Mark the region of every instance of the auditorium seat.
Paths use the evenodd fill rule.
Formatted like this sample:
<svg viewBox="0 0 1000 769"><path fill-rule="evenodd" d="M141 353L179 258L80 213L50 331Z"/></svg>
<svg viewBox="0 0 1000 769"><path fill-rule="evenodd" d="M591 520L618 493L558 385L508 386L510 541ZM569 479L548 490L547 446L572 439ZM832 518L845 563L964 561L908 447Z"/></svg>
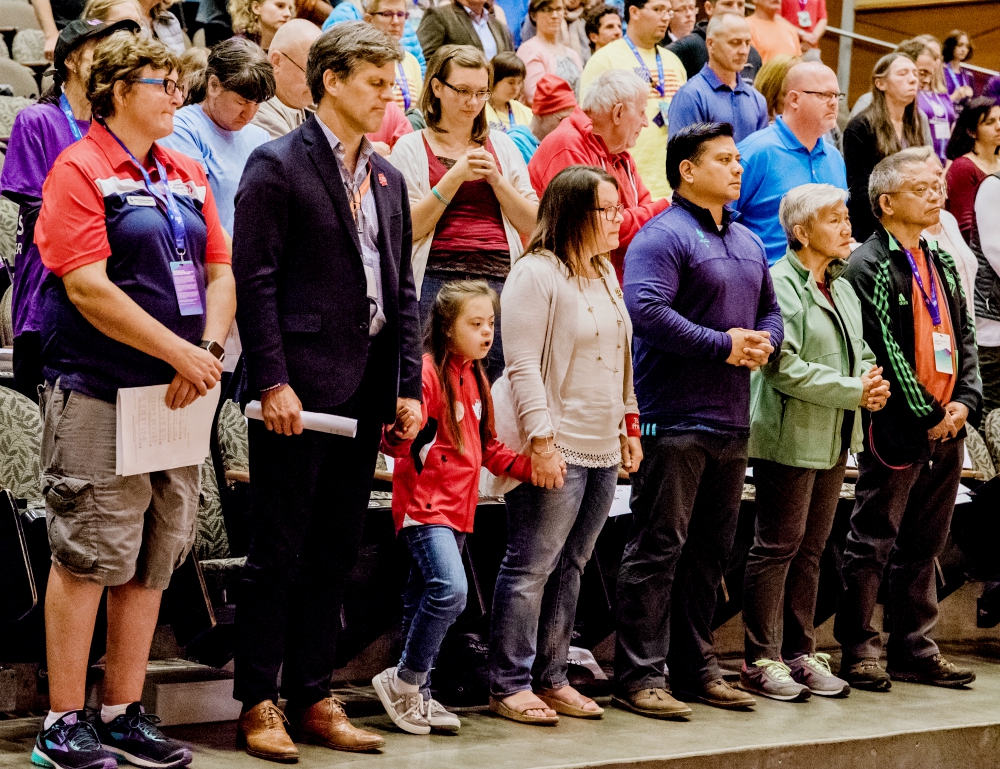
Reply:
<svg viewBox="0 0 1000 769"><path fill-rule="evenodd" d="M997 474L994 460L982 435L974 428L969 426L967 430L967 437L965 443L972 461L973 471L979 474L983 481L988 481Z"/></svg>
<svg viewBox="0 0 1000 769"><path fill-rule="evenodd" d="M18 499L40 505L42 498L40 455L42 425L38 405L17 392L0 386L0 488L7 489Z"/></svg>

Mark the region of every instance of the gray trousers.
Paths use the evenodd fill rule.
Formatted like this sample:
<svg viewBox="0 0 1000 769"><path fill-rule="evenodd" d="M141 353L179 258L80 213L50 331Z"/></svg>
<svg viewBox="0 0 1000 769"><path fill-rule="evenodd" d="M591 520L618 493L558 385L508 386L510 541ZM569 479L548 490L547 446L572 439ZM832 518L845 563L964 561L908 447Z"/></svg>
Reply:
<svg viewBox="0 0 1000 769"><path fill-rule="evenodd" d="M833 468L822 470L793 467L765 460L756 460L754 466L757 512L754 541L747 560L744 584L745 655L748 666L761 659L790 660L815 652L814 622L820 571L820 561L832 528L846 467L846 450Z"/></svg>
<svg viewBox="0 0 1000 769"><path fill-rule="evenodd" d="M844 554L843 576L846 588L835 619L835 635L847 660L880 657L882 648L881 634L872 627L872 618L887 564L888 600L884 630L889 634L887 651L890 664L900 665L937 654L939 649L930 636L938 618L935 559L943 550L950 527L964 459L964 439L945 442L930 441L921 459L902 469L891 469L880 462L869 450L859 455L859 477L856 487L856 500Z"/></svg>

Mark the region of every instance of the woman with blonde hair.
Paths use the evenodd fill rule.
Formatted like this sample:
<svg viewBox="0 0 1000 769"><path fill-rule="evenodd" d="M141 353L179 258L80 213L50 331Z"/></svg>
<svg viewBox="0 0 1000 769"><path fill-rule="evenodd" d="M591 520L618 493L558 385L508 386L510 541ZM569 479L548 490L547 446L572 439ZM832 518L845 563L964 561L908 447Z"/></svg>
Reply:
<svg viewBox="0 0 1000 769"><path fill-rule="evenodd" d="M443 284L456 279L484 280L500 295L506 275L522 250L521 235L528 235L534 229L538 204L523 157L512 140L501 131L490 131L484 108L491 94L491 69L481 50L468 46L445 45L429 61L420 103L428 127L399 138L389 159L404 175L408 187L413 230L413 269L423 319L429 316L434 299ZM495 381L503 368L500 313L497 314L494 345L485 362L490 381Z"/></svg>
<svg viewBox="0 0 1000 769"><path fill-rule="evenodd" d="M84 8L81 18L87 20L98 20L109 24L126 19L131 19L142 25L148 26L148 22L145 18L142 8L137 0L89 0Z"/></svg>
<svg viewBox="0 0 1000 769"><path fill-rule="evenodd" d="M233 32L256 43L266 52L278 28L295 16L295 0L230 0L228 7L232 21Z"/></svg>
<svg viewBox="0 0 1000 769"><path fill-rule="evenodd" d="M791 68L802 61L801 57L785 54L780 54L775 56L762 66L754 80L753 86L764 96L768 110L769 122L773 123L778 115L783 113L785 92L784 83L786 75Z"/></svg>

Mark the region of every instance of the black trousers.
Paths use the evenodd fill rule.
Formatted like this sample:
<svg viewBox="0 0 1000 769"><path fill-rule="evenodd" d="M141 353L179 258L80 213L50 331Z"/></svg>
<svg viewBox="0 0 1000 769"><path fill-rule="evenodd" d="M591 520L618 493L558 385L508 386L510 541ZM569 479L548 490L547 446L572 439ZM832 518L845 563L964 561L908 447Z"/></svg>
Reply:
<svg viewBox="0 0 1000 769"><path fill-rule="evenodd" d="M871 624L880 587L888 564L888 620L884 629L889 635L887 651L889 665L902 665L938 653L938 647L930 637L938 616L935 559L943 550L950 527L964 459L964 439L945 442L931 441L921 459L904 468L894 469L882 465L870 450L859 454L859 475L856 487L856 500L844 554L843 578L846 588L836 615L834 633L846 659L879 658L882 650L881 634Z"/></svg>
<svg viewBox="0 0 1000 769"><path fill-rule="evenodd" d="M13 344L13 367L14 389L35 403L39 402L38 387L44 383L43 370L41 355L42 346L40 332L26 331L15 338Z"/></svg>
<svg viewBox="0 0 1000 769"><path fill-rule="evenodd" d="M665 688L664 663L669 664L671 684L677 690L694 691L722 676L714 652L711 625L717 602L717 593L734 541L747 462L748 437L693 431L641 439L645 459L633 483L631 508L635 518L623 556L617 584L617 638L615 669L618 690L624 694L647 688Z"/></svg>
<svg viewBox="0 0 1000 769"><path fill-rule="evenodd" d="M357 561L383 424L371 393L385 392L374 372L380 369L373 350L364 378L356 393L334 413L359 420L355 439L309 431L290 437L268 431L261 420L249 420L252 539L236 613L235 698L249 708L267 699L278 702L278 673L282 670L281 695L298 706L309 706L329 696L329 685L334 667L335 641L341 627L341 609L347 580Z"/></svg>

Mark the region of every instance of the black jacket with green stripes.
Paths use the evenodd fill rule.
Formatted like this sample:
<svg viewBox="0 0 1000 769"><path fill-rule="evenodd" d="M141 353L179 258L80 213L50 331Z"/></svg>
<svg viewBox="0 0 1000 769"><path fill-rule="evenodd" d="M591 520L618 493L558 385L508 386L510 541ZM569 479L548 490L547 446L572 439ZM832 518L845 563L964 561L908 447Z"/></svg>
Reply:
<svg viewBox="0 0 1000 769"><path fill-rule="evenodd" d="M927 431L942 421L946 409L918 381L915 369L914 319L912 301L912 272L905 254L898 242L879 224L875 232L852 254L845 274L861 301L864 337L883 369L883 377L890 381L892 394L883 410L873 413L863 411L866 451L872 451L885 463L892 466L909 464L926 456L928 449ZM932 262L942 279L943 294L955 333L957 352L957 379L952 399L969 407L969 424L978 426L983 395L979 372L974 322L969 315L960 279L953 258L934 243L921 240L921 247Z"/></svg>

